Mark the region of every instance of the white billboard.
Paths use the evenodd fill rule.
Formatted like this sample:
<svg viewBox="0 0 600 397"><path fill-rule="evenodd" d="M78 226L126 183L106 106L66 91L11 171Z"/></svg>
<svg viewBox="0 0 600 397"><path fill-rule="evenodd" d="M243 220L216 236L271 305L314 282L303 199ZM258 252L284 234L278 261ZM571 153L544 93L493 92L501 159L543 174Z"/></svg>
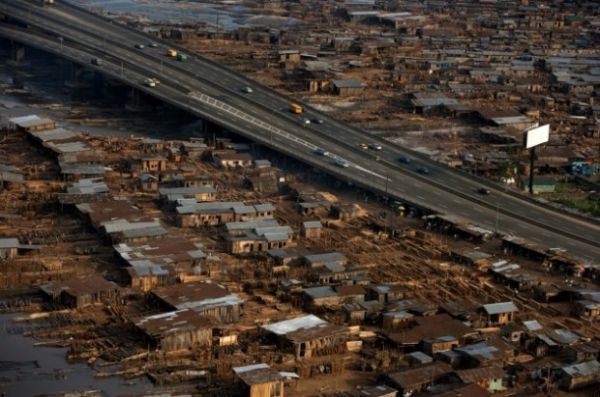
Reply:
<svg viewBox="0 0 600 397"><path fill-rule="evenodd" d="M546 142L549 140L549 131L550 133L549 123L532 129L525 132L525 147L529 149L536 146Z"/></svg>

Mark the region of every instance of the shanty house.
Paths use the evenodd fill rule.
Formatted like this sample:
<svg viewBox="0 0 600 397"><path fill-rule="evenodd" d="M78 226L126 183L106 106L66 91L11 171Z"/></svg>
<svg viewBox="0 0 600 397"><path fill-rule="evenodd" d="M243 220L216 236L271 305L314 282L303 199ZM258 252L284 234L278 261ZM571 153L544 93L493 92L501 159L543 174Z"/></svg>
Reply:
<svg viewBox="0 0 600 397"><path fill-rule="evenodd" d="M189 282L191 283L177 284L155 289L150 292L150 299L171 310L191 309L200 314L213 317L222 322L230 323L239 321L242 310L242 305L243 301L236 295L230 292L221 285L211 282Z"/></svg>
<svg viewBox="0 0 600 397"><path fill-rule="evenodd" d="M40 287L42 291L54 301L72 308L81 308L90 305L100 303L111 305L117 305L121 303L121 288L114 283L100 276L94 275L76 278L60 282L51 282Z"/></svg>
<svg viewBox="0 0 600 397"><path fill-rule="evenodd" d="M36 115L28 115L26 116L17 117L9 119L10 125L17 129L27 132L41 131L56 128L56 122L50 119L40 117Z"/></svg>
<svg viewBox="0 0 600 397"><path fill-rule="evenodd" d="M210 347L212 343L212 327L213 321L210 317L204 316L190 309L181 310L158 314L142 318L135 323L136 328L140 330L151 345L165 352L187 349L194 347Z"/></svg>
<svg viewBox="0 0 600 397"><path fill-rule="evenodd" d="M347 327L334 325L313 315L307 315L262 326L262 329L275 337L282 348L295 354L296 358L309 358L315 356L332 354L345 350L345 342L349 332Z"/></svg>
<svg viewBox="0 0 600 397"><path fill-rule="evenodd" d="M251 155L247 153L218 153L213 156L214 164L221 168L244 168L251 167L253 163L253 159Z"/></svg>
<svg viewBox="0 0 600 397"><path fill-rule="evenodd" d="M341 96L356 96L361 94L365 88L365 84L357 80L349 79L334 79L331 81L334 94Z"/></svg>
<svg viewBox="0 0 600 397"><path fill-rule="evenodd" d="M178 223L180 227L188 227L211 226L224 224L228 222L238 222L248 220L256 219L257 217L268 218L273 216L275 209L273 205L269 204L246 205L241 202L212 202L190 203L187 202L176 208Z"/></svg>
<svg viewBox="0 0 600 397"><path fill-rule="evenodd" d="M238 222L230 222L225 225L225 237L227 244L228 251L235 254L249 253L266 251L277 248L283 248L292 244L292 229L288 226L281 226L275 219L261 219L261 220Z"/></svg>
<svg viewBox="0 0 600 397"><path fill-rule="evenodd" d="M320 238L322 232L323 226L320 221L304 221L301 226L301 236L305 238L313 239Z"/></svg>
<svg viewBox="0 0 600 397"><path fill-rule="evenodd" d="M235 374L237 382L242 384L243 390L243 396L254 397L284 397L284 383L283 385L284 376L280 373L270 368L268 364L260 363L239 367L234 367L233 370Z"/></svg>
<svg viewBox="0 0 600 397"><path fill-rule="evenodd" d="M416 368L401 371L388 374L387 377L393 387L397 387L400 393L404 395L410 395L426 391L430 387L439 382L441 378L452 372L451 366L442 362L437 362L432 364Z"/></svg>
<svg viewBox="0 0 600 397"><path fill-rule="evenodd" d="M366 387L359 391L358 397L396 397L399 392L395 389L385 385L379 385L372 387Z"/></svg>
<svg viewBox="0 0 600 397"><path fill-rule="evenodd" d="M483 313L487 315L487 326L497 326L507 324L513 321L515 313L518 312L518 309L514 303L510 301L506 302L503 302L483 305L481 309Z"/></svg>
<svg viewBox="0 0 600 397"><path fill-rule="evenodd" d="M459 370L455 372L460 381L466 384L474 383L491 393L499 392L506 390L503 384L503 380L505 376L504 370L498 366L490 366L488 367L482 367Z"/></svg>
<svg viewBox="0 0 600 397"><path fill-rule="evenodd" d="M564 390L571 391L593 385L597 385L600 384L600 363L596 360L589 361L571 365L560 368L557 375L559 386Z"/></svg>
<svg viewBox="0 0 600 397"><path fill-rule="evenodd" d="M18 256L19 251L28 250L37 250L41 249L41 246L20 244L19 240L16 238L0 238L0 260L12 259Z"/></svg>

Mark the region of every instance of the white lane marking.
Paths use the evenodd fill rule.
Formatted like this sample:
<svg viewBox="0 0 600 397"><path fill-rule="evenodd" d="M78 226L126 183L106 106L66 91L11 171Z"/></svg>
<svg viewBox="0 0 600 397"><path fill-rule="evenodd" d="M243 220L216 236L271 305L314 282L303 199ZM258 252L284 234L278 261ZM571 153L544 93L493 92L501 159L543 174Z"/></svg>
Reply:
<svg viewBox="0 0 600 397"><path fill-rule="evenodd" d="M425 197L420 196L417 195L416 198L422 201L426 200L423 198Z"/></svg>

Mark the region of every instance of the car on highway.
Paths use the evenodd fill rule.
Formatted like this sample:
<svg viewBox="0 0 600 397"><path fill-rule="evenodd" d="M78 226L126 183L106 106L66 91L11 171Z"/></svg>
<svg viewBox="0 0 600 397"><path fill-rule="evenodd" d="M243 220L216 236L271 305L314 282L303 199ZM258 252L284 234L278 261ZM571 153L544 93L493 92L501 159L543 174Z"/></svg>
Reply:
<svg viewBox="0 0 600 397"><path fill-rule="evenodd" d="M329 154L330 153L326 150L322 148L318 148L314 151L318 154L324 156L328 156Z"/></svg>
<svg viewBox="0 0 600 397"><path fill-rule="evenodd" d="M311 120L307 118L303 118L302 120L301 118L301 124L306 125L307 125L311 124Z"/></svg>
<svg viewBox="0 0 600 397"><path fill-rule="evenodd" d="M144 49L144 45L139 43L137 44L135 44L135 48L140 49Z"/></svg>
<svg viewBox="0 0 600 397"><path fill-rule="evenodd" d="M359 147L364 150L368 150L369 146L365 143L361 143L360 145L359 143Z"/></svg>
<svg viewBox="0 0 600 397"><path fill-rule="evenodd" d="M253 93L253 89L251 87L247 86L246 86L242 88L242 92L243 92L248 94Z"/></svg>
<svg viewBox="0 0 600 397"><path fill-rule="evenodd" d="M157 43L153 42L150 42L148 45L148 47L155 48L159 47L158 46Z"/></svg>
<svg viewBox="0 0 600 397"><path fill-rule="evenodd" d="M348 168L350 165L350 163L346 160L342 158L337 158L335 162L336 165L343 168Z"/></svg>
<svg viewBox="0 0 600 397"><path fill-rule="evenodd" d="M148 78L144 80L143 84L149 87L155 87L159 85L160 83L160 81L158 79L154 78Z"/></svg>
<svg viewBox="0 0 600 397"><path fill-rule="evenodd" d="M383 149L383 146L380 144L376 143L372 143L368 145L369 149L375 150L379 150L378 151Z"/></svg>
<svg viewBox="0 0 600 397"><path fill-rule="evenodd" d="M416 168L416 171L421 174L427 175L430 174L430 169L425 166L420 166Z"/></svg>
<svg viewBox="0 0 600 397"><path fill-rule="evenodd" d="M400 162L404 164L410 164L412 160L409 157L405 156L401 156L399 159Z"/></svg>
<svg viewBox="0 0 600 397"><path fill-rule="evenodd" d="M102 64L102 60L98 58L92 58L91 60L91 64L98 66L101 66Z"/></svg>
<svg viewBox="0 0 600 397"><path fill-rule="evenodd" d="M312 121L313 123L318 124L323 124L324 122L324 120L319 118L314 118Z"/></svg>
<svg viewBox="0 0 600 397"><path fill-rule="evenodd" d="M487 188L482 186L483 187L478 188L477 191L479 194L486 195L490 195L491 193L490 189Z"/></svg>

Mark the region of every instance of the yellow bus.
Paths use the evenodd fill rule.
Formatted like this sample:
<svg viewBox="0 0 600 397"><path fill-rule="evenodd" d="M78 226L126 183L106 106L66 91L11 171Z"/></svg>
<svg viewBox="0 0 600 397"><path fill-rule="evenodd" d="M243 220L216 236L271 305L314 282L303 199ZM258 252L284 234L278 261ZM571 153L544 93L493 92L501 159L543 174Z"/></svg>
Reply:
<svg viewBox="0 0 600 397"><path fill-rule="evenodd" d="M298 114L303 112L303 107L299 105L294 103L290 103L289 108L289 110L293 113L294 113Z"/></svg>

